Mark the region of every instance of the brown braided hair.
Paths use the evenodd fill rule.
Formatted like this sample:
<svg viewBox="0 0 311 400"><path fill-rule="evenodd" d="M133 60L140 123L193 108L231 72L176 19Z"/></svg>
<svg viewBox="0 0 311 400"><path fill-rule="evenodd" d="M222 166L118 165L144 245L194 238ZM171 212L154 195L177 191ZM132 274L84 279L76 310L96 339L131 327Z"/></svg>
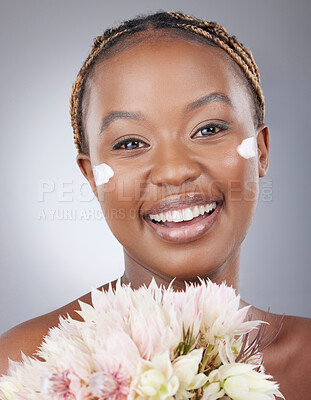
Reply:
<svg viewBox="0 0 311 400"><path fill-rule="evenodd" d="M186 35L194 40L206 43L206 44L219 47L232 57L242 70L246 79L253 98L255 109L255 124L257 126L263 122L265 111L265 103L263 94L260 85L260 77L258 68L253 58L251 51L245 48L242 43L237 40L235 36L230 36L225 28L215 22L208 22L180 12L169 12L161 11L154 14L143 16L138 16L133 19L125 21L119 25L106 30L101 36L96 37L91 51L80 70L73 85L70 101L70 108L71 122L74 134L74 142L78 152L88 154L89 150L87 136L83 124L83 110L82 103L83 95L86 91L86 87L95 63L107 56L112 47L116 48L116 43L122 42L124 38L129 37L138 32L172 28L180 36Z"/></svg>

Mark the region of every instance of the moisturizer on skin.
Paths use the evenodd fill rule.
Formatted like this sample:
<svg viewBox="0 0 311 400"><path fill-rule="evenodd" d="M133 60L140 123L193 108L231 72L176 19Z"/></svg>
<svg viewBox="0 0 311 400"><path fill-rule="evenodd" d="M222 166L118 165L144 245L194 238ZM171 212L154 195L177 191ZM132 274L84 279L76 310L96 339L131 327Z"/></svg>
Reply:
<svg viewBox="0 0 311 400"><path fill-rule="evenodd" d="M108 164L103 163L98 165L93 165L93 169L94 179L97 186L107 183L114 174L114 172L112 169Z"/></svg>
<svg viewBox="0 0 311 400"><path fill-rule="evenodd" d="M256 156L257 154L257 145L255 137L252 136L243 140L240 145L237 146L237 151L240 155L242 157L246 159L248 159Z"/></svg>

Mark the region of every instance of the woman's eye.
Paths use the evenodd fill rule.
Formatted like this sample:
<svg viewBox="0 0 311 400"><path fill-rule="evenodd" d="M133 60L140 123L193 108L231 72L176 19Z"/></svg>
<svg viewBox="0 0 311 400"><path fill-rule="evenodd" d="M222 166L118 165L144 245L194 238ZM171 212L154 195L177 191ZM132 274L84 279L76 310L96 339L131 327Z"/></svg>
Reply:
<svg viewBox="0 0 311 400"><path fill-rule="evenodd" d="M146 147L146 143L145 143L140 140L136 138L127 138L117 143L113 146L113 150L121 149L128 150L138 149L139 148Z"/></svg>
<svg viewBox="0 0 311 400"><path fill-rule="evenodd" d="M209 124L199 128L195 133L194 136L204 137L209 136L213 136L220 132L228 129L227 125L212 123L214 124Z"/></svg>

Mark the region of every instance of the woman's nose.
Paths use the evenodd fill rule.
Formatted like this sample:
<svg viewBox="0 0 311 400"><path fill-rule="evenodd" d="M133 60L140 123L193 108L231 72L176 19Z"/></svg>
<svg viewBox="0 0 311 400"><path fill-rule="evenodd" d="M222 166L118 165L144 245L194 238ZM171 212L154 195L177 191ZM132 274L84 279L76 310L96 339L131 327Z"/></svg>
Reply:
<svg viewBox="0 0 311 400"><path fill-rule="evenodd" d="M174 149L170 149L166 148L164 151L160 150L157 153L155 157L153 167L151 173L151 182L155 185L171 185L178 186L187 181L192 181L199 177L202 171L198 163L184 150L175 147Z"/></svg>

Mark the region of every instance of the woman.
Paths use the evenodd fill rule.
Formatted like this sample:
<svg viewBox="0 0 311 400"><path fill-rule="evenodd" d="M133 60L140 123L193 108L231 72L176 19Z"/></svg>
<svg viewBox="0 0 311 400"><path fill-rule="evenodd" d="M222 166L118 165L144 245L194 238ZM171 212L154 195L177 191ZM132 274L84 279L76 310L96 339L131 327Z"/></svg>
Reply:
<svg viewBox="0 0 311 400"><path fill-rule="evenodd" d="M163 12L127 21L98 37L75 82L71 100L71 113L75 143L78 151L77 162L83 174L88 180L101 206L109 227L124 249L125 271L121 281L135 288L149 283L154 276L158 284L167 286L174 276L175 289L183 289L186 281L196 282L198 277L208 278L217 283L226 282L238 291L241 246L252 220L257 205L259 178L265 176L269 162L269 129L264 122L264 100L260 85L259 72L250 52L220 25L199 20L183 13ZM267 373L272 374L280 384L280 389L287 399L308 398L310 387L307 374L310 349L307 338L311 331L310 321L304 318L286 316L278 337L264 351L264 363ZM78 318L74 311L79 308L77 300L58 310L26 322L12 329L1 337L1 374L6 372L9 358L19 361L21 351L31 357L51 327L57 325L60 314ZM246 140L253 142L256 150L254 154L240 150ZM266 313L252 306L250 312L253 319L263 319ZM279 325L282 316L270 314L269 322ZM90 293L79 299L90 304Z"/></svg>

